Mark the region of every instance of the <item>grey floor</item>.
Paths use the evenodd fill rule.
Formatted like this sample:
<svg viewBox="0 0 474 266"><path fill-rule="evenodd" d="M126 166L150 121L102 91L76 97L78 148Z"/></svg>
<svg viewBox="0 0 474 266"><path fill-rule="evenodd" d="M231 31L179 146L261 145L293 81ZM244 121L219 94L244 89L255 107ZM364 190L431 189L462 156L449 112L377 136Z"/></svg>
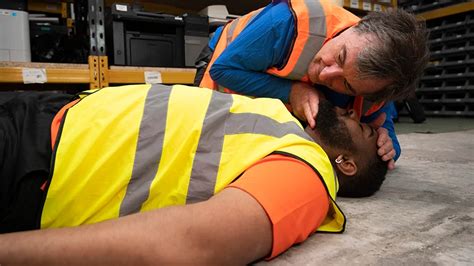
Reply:
<svg viewBox="0 0 474 266"><path fill-rule="evenodd" d="M395 125L403 151L395 169L388 174L387 179L379 192L373 197L362 199L351 199L341 198L339 202L349 220L344 234L314 234L304 243L294 247L270 262L259 262L260 265L435 265L474 265L474 118L435 118L429 117L425 123L415 124L407 117L401 117L400 122Z"/></svg>

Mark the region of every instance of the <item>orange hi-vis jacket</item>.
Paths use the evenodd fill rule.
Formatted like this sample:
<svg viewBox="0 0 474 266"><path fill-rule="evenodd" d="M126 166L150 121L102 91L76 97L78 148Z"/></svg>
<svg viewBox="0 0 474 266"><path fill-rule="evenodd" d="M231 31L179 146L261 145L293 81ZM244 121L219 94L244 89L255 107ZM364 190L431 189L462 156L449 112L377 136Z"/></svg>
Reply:
<svg viewBox="0 0 474 266"><path fill-rule="evenodd" d="M306 82L310 82L307 73L308 66L315 55L325 43L344 30L356 24L360 19L343 8L335 5L327 0L288 0L288 6L292 13L295 21L296 28L294 37L287 61L278 68L273 66L267 70L269 74L287 79ZM226 24L217 43L209 63L199 86L231 93L236 93L229 89L221 87L210 77L210 70L215 61L229 45L261 11L263 9L259 9L249 13ZM382 107L383 103L375 105L364 100L362 96L357 96L352 107L355 109L359 116L372 114Z"/></svg>

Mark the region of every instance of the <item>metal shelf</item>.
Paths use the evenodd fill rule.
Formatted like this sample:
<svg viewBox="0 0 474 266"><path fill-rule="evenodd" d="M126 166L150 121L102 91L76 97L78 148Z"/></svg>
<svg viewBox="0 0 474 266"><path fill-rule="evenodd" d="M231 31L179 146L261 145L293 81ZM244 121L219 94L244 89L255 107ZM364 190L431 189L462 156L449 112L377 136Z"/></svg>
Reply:
<svg viewBox="0 0 474 266"><path fill-rule="evenodd" d="M432 20L432 19L445 17L456 14L462 13L467 11L474 10L474 2L470 1L471 2L466 2L445 7L425 12L421 13L417 15L418 18L422 18L426 20Z"/></svg>
<svg viewBox="0 0 474 266"><path fill-rule="evenodd" d="M0 62L0 83L23 83L23 70L27 68L38 68L46 70L47 80L48 83L90 83L90 75L89 66L86 64L68 64L46 63L36 63L14 62Z"/></svg>
<svg viewBox="0 0 474 266"><path fill-rule="evenodd" d="M112 84L129 83L145 83L145 72L159 72L161 75L162 83L169 84L179 83L182 84L193 84L196 70L192 68L167 68L149 67L111 66L107 73L109 77L108 82Z"/></svg>
<svg viewBox="0 0 474 266"><path fill-rule="evenodd" d="M162 83L169 84L173 84L177 83L184 84L193 84L196 70L191 68L162 68L140 67L131 67L111 66L110 69L98 68L92 64L67 64L45 63L4 62L0 62L0 83L23 83L23 71L28 68L39 69L45 69L48 83L67 84L91 84L91 86L101 80L97 87L104 87L111 83L119 84L134 83L145 83L145 72L157 72L161 74Z"/></svg>
<svg viewBox="0 0 474 266"><path fill-rule="evenodd" d="M431 61L420 80L419 86L416 90L416 94L425 111L425 115L438 116L474 116L474 11L474 2L470 1L449 6L419 14L417 17L427 19L426 23L430 33L430 41ZM429 2L417 1L417 5L427 5Z"/></svg>

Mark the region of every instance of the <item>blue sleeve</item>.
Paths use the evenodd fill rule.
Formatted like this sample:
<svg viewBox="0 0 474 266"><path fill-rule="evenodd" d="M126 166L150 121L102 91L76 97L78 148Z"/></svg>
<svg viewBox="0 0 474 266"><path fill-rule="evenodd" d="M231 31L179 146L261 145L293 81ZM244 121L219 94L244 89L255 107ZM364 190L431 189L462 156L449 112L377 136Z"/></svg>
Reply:
<svg viewBox="0 0 474 266"><path fill-rule="evenodd" d="M223 29L223 26L219 26L221 27L218 27L212 36L208 44L208 45L212 52L215 48L217 44L218 39L219 39Z"/></svg>
<svg viewBox="0 0 474 266"><path fill-rule="evenodd" d="M292 81L274 76L266 73L266 70L274 66L278 66L284 62L289 51L294 34L294 21L291 13L286 3L279 3L274 5L272 4L263 9L223 52L211 67L210 72L211 77L220 85L245 95L260 97L268 97L281 99L284 102L288 102Z"/></svg>
<svg viewBox="0 0 474 266"><path fill-rule="evenodd" d="M395 132L393 118L396 114L393 112L396 110L393 102L389 102L383 106L381 109L374 113L369 116L364 116L361 118L361 122L367 123L373 120L377 117L383 112L386 113L386 119L382 127L386 128L391 139L396 153L394 157L395 162L400 156L401 152L401 148Z"/></svg>

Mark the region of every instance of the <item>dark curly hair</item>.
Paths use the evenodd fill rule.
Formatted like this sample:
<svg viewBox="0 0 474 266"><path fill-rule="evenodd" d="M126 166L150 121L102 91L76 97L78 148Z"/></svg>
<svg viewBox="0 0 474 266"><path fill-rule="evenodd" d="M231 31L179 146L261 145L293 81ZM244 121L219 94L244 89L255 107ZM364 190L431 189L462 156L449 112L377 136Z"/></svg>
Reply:
<svg viewBox="0 0 474 266"><path fill-rule="evenodd" d="M337 195L344 197L352 197L356 198L361 197L367 197L372 195L379 190L385 178L388 168L388 164L384 161L376 154L369 157L368 163L364 166L358 165L358 171L356 175L352 176L345 176L339 170L338 173L339 189Z"/></svg>

